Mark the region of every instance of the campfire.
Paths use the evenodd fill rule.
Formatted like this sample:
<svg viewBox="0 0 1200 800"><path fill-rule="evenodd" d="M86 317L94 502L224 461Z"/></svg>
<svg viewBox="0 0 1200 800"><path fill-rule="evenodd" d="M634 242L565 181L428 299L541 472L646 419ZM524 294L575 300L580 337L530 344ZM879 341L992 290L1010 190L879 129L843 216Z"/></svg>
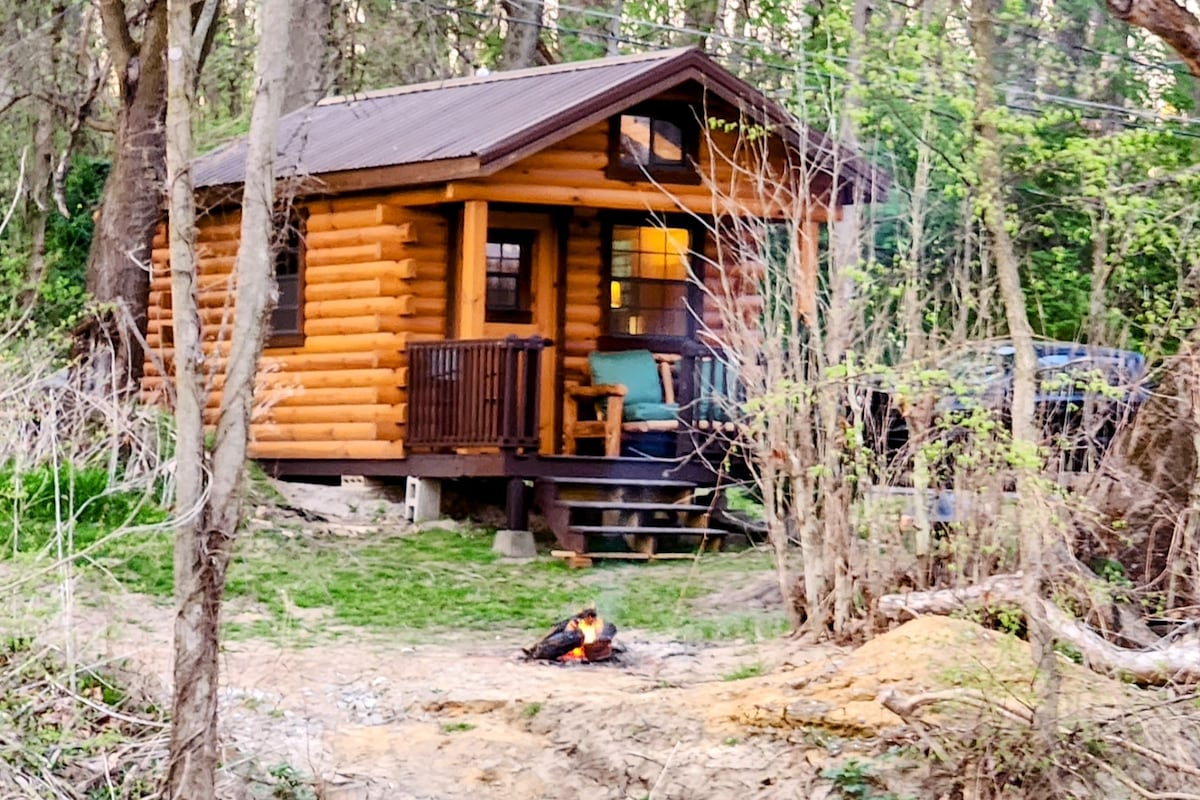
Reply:
<svg viewBox="0 0 1200 800"><path fill-rule="evenodd" d="M553 626L548 634L531 647L523 651L528 658L563 662L595 662L607 660L613 656L613 640L617 631L615 624L602 619L594 608L588 608L571 617L560 621Z"/></svg>

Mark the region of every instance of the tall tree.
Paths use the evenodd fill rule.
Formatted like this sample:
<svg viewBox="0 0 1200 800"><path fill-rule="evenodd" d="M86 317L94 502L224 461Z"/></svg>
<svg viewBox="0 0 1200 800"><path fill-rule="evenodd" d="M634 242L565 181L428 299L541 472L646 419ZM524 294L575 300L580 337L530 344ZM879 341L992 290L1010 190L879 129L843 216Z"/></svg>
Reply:
<svg viewBox="0 0 1200 800"><path fill-rule="evenodd" d="M49 216L51 188L54 176L54 135L59 123L60 112L50 96L45 96L38 103L34 124L33 137L34 149L30 172L28 203L28 223L30 234L30 254L28 276L23 305L27 307L37 298L37 289L43 279L46 269L46 233ZM50 8L49 33L43 50L45 91L49 95L59 69L60 41L63 35L67 4L64 0L55 0Z"/></svg>
<svg viewBox="0 0 1200 800"><path fill-rule="evenodd" d="M127 387L140 372L142 351L138 340L146 319L149 284L149 265L153 235L161 213L161 198L165 168L165 143L163 128L165 110L167 15L167 0L151 0L136 18L131 18L123 0L100 0L101 22L118 85L119 103L112 151L114 156L92 242L88 263L86 289L100 306L91 324L83 332L81 346L96 353L100 364L107 360L108 375L97 375L99 381ZM133 35L140 27L140 40Z"/></svg>
<svg viewBox="0 0 1200 800"><path fill-rule="evenodd" d="M161 217L165 161L164 121L166 101L167 0L152 0L132 14L123 0L99 0L102 29L117 80L119 104L114 131L112 167L107 180L89 255L86 288L98 305L90 324L81 331L81 348L102 357L96 363L107 364L107 373L95 376L100 381L131 389L142 368L141 332L146 320L149 286L149 262L154 231ZM211 40L212 23L219 4L216 0L192 0L187 5L198 64Z"/></svg>
<svg viewBox="0 0 1200 800"><path fill-rule="evenodd" d="M974 118L978 167L978 204L987 234L1014 354L1011 407L1011 430L1014 459L1017 471L1019 543L1030 640L1046 681L1046 695L1034 710L1035 724L1047 747L1051 747L1057 735L1056 655L1041 599L1043 574L1043 516L1038 513L1034 481L1039 470L1038 448L1040 439L1035 416L1037 358L1022 285L1018 259L1010 231L1005 202L996 88L995 35L994 21L999 5L993 0L972 0L970 11L970 36L976 59L976 101Z"/></svg>
<svg viewBox="0 0 1200 800"><path fill-rule="evenodd" d="M725 5L724 0L682 0L681 6L683 26L676 36L676 43L682 46L693 45L708 50L710 37L716 27Z"/></svg>
<svg viewBox="0 0 1200 800"><path fill-rule="evenodd" d="M291 56L283 105L283 114L311 103L323 97L331 82L331 74L328 68L330 60L330 38L332 31L332 14L333 0L305 0L295 2L292 9L290 40Z"/></svg>
<svg viewBox="0 0 1200 800"><path fill-rule="evenodd" d="M191 113L194 97L197 42L191 36L188 0L170 0L168 159L171 206L170 234L172 294L176 328L177 508L175 567L174 693L166 796L172 800L190 800L213 797L218 750L219 622L226 573L241 515L241 497L255 376L273 294L271 244L275 189L274 163L278 123L285 92L291 0L266 0L263 5L262 31L257 49L255 88L249 133L240 240L234 271L237 293L231 344L215 439L210 452L205 442L202 413L205 404L199 370L203 362L196 285L193 185L189 165L192 155Z"/></svg>
<svg viewBox="0 0 1200 800"><path fill-rule="evenodd" d="M1116 18L1145 29L1158 36L1176 51L1192 74L1200 78L1200 19L1183 5L1172 0L1105 0L1111 14Z"/></svg>
<svg viewBox="0 0 1200 800"><path fill-rule="evenodd" d="M502 0L507 19L507 31L499 64L505 69L516 69L533 66L538 63L540 37L545 8L544 0Z"/></svg>
<svg viewBox="0 0 1200 800"><path fill-rule="evenodd" d="M558 54L562 61L573 61L619 54L620 26L625 0L579 0L568 7L559 7L557 21Z"/></svg>

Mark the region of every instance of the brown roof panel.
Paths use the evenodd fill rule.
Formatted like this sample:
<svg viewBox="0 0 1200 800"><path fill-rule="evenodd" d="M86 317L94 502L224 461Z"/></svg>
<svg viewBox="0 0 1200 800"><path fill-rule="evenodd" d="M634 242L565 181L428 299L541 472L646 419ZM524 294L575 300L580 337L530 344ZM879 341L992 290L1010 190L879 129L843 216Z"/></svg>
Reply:
<svg viewBox="0 0 1200 800"><path fill-rule="evenodd" d="M323 173L478 156L538 125L552 122L571 109L586 105L597 96L632 81L686 51L673 50L642 56L575 63L563 69L536 69L430 84L348 98L333 98L288 114L280 121L277 170L278 175L319 175ZM246 148L244 137L203 155L196 163L195 180L198 187L240 183L243 179Z"/></svg>
<svg viewBox="0 0 1200 800"><path fill-rule="evenodd" d="M695 47L571 63L417 85L346 97L330 98L288 114L279 123L277 175L299 177L437 162L447 164L446 178L485 174L522 155L690 79L762 123L777 125L817 166L837 160L843 180L863 188L867 200L885 194L889 178L818 131L805 128L760 92L716 64ZM235 185L243 181L247 145L242 137L196 159L194 177L197 188Z"/></svg>

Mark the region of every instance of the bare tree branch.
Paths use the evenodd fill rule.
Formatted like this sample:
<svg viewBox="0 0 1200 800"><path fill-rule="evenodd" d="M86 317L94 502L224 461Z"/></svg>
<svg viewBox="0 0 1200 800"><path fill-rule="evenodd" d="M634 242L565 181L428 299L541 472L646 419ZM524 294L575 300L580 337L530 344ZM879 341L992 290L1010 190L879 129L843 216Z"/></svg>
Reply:
<svg viewBox="0 0 1200 800"><path fill-rule="evenodd" d="M24 190L26 159L28 152L28 145L22 151L20 162L19 172L17 179L12 202L3 220L0 220L0 235L2 235L9 224L23 194Z"/></svg>
<svg viewBox="0 0 1200 800"><path fill-rule="evenodd" d="M197 54L198 66L201 60L200 55L206 51L205 43L209 41L209 34L217 14L219 4L218 0L205 0L202 8L197 16L192 33L192 49Z"/></svg>

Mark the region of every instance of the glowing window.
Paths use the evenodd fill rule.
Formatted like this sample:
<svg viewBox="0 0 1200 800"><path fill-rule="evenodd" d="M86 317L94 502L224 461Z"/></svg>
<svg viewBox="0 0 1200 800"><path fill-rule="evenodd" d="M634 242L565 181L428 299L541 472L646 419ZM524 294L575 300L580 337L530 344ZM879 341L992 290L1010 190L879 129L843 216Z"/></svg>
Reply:
<svg viewBox="0 0 1200 800"><path fill-rule="evenodd" d="M612 228L611 253L609 334L684 337L688 332L688 298L690 235L688 229L617 225Z"/></svg>

